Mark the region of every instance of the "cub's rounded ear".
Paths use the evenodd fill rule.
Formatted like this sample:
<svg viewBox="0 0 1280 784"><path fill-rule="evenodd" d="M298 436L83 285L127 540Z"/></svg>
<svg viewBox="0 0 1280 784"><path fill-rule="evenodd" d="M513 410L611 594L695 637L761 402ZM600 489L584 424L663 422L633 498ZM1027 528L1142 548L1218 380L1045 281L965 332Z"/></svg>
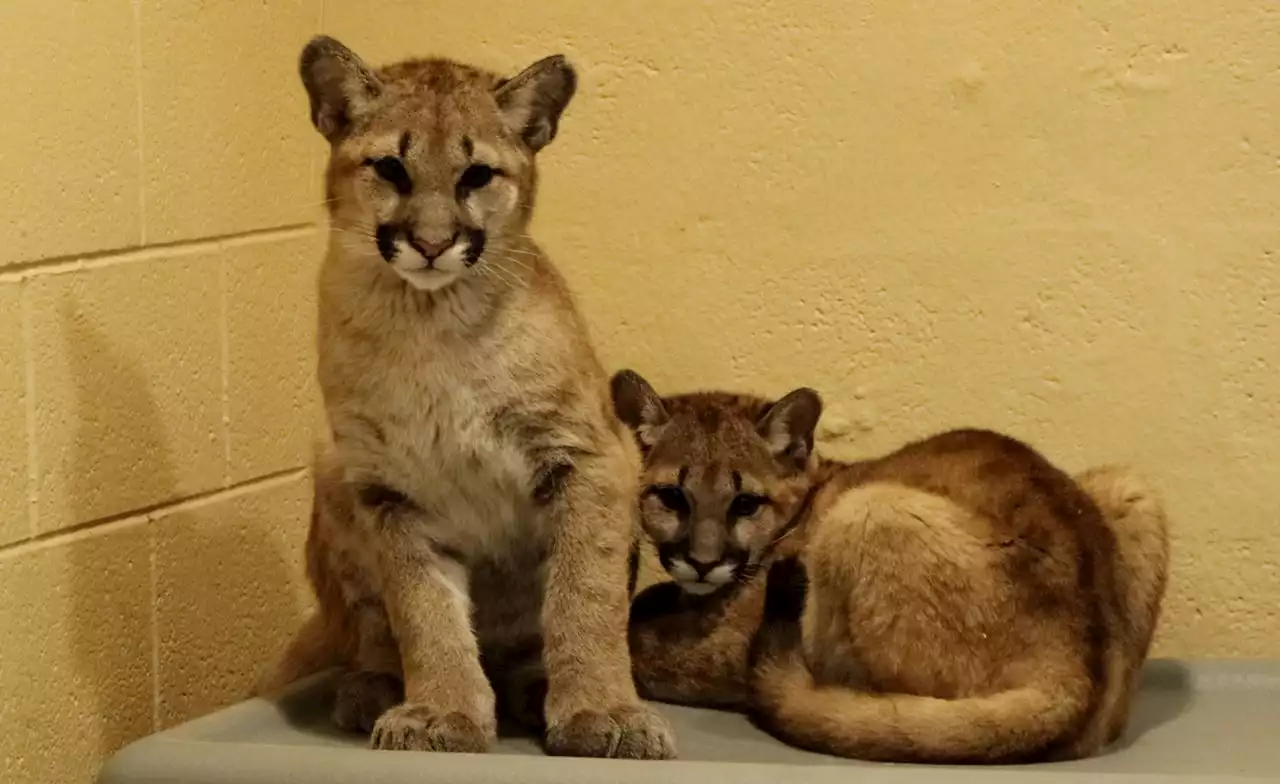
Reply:
<svg viewBox="0 0 1280 784"><path fill-rule="evenodd" d="M320 133L334 143L347 132L353 121L381 91L381 84L375 73L352 51L335 39L325 36L316 36L303 49L299 63L300 76L309 96L312 122Z"/></svg>
<svg viewBox="0 0 1280 784"><path fill-rule="evenodd" d="M757 424L757 430L766 441L770 450L779 460L792 465L797 469L804 469L813 451L814 433L822 412L821 396L811 388L798 388L770 406L761 417Z"/></svg>
<svg viewBox="0 0 1280 784"><path fill-rule="evenodd" d="M494 94L508 126L522 138L531 151L536 153L552 141L556 134L560 117L576 91L577 76L575 70L563 55L555 55L543 59L530 66L513 78L499 82Z"/></svg>
<svg viewBox="0 0 1280 784"><path fill-rule="evenodd" d="M668 414L659 396L650 384L635 371L627 369L618 372L613 376L610 383L612 400L615 413L622 422L635 431L642 444L652 446L656 429L668 421Z"/></svg>

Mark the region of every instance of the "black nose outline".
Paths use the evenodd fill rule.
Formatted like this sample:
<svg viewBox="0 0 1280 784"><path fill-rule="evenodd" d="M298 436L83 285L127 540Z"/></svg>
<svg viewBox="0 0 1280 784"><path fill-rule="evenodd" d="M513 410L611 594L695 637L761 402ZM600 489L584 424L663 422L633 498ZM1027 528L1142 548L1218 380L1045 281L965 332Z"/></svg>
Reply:
<svg viewBox="0 0 1280 784"><path fill-rule="evenodd" d="M691 554L685 556L685 562L694 570L697 575L699 580L704 580L711 571L725 563L725 559L722 557L714 561L705 563L695 560Z"/></svg>
<svg viewBox="0 0 1280 784"><path fill-rule="evenodd" d="M673 564L678 558L695 571L700 582L713 570L721 565L730 564L736 569L738 565L745 562L745 554L738 553L734 548L730 548L721 554L715 561L706 563L695 561L689 552L684 541L661 542L657 546L659 561L665 570L670 571Z"/></svg>
<svg viewBox="0 0 1280 784"><path fill-rule="evenodd" d="M396 240L403 232L407 243L427 261L428 268L432 268L436 259L456 244L461 237L465 237L467 246L464 256L464 265L469 268L479 262L486 246L486 231L478 228L463 228L456 230L447 242L442 245L440 250L434 254L429 253L411 232L399 224L378 224L375 233L375 241L380 254L386 262L391 263L397 255Z"/></svg>

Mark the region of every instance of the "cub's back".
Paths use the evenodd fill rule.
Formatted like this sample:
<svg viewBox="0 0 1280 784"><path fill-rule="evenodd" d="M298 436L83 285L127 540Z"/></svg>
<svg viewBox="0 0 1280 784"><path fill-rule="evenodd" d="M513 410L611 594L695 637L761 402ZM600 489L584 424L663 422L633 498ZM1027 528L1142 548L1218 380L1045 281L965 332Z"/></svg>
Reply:
<svg viewBox="0 0 1280 784"><path fill-rule="evenodd" d="M912 442L887 456L858 466L855 475L858 482L888 482L936 494L990 520L994 536L1019 540L1025 544L1056 555L1075 558L1083 536L1087 542L1104 547L1110 537L1098 507L1085 491L1070 477L1026 443L992 431L962 428Z"/></svg>
<svg viewBox="0 0 1280 784"><path fill-rule="evenodd" d="M1115 601L1111 568L1114 538L1096 505L1073 480L1024 443L993 432L973 429L948 432L909 444L881 458L849 466L827 466L831 478L816 501L804 556L812 590L834 600L824 614L821 602L811 607L810 641L837 661L855 661L870 684L881 690L952 698L976 696L1007 683L1032 681L1052 686L1064 702L1074 704L1081 714L1100 689L1103 650Z"/></svg>
<svg viewBox="0 0 1280 784"><path fill-rule="evenodd" d="M1098 649L1118 608L1113 566L1116 558L1115 532L1107 525L1097 505L1074 480L1025 443L989 430L968 429L951 431L913 442L886 456L836 472L828 498L859 494L859 488L904 488L925 493L959 507L948 524L935 519L929 525L944 525L933 535L951 537L989 559L1020 618L1035 628L1057 628L1075 642L1071 644L1092 660L1100 654ZM949 528L963 520L964 531Z"/></svg>

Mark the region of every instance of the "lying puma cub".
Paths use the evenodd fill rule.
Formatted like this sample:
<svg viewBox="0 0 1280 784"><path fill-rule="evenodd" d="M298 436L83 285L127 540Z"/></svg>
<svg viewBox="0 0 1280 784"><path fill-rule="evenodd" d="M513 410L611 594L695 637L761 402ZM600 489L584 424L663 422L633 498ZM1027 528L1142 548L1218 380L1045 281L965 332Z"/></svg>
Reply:
<svg viewBox="0 0 1280 784"><path fill-rule="evenodd" d="M627 429L612 416L606 376L562 277L527 234L538 180L534 156L551 141L575 87L575 73L561 57L546 58L510 79L441 59L412 60L374 69L337 41L321 36L305 47L300 63L314 124L330 143L327 189L331 237L319 284L319 377L333 440L332 454L319 464L307 563L320 608L261 689L268 690L323 664L343 666L334 717L343 727L368 731L375 748L479 752L495 738L497 696L485 673L504 677L533 659L546 668L546 750L556 754L650 758L672 757L674 743L664 718L639 700L631 675L625 625L629 598L624 579L633 534L640 455Z"/></svg>
<svg viewBox="0 0 1280 784"><path fill-rule="evenodd" d="M785 741L816 751L872 760L933 763L988 763L1073 758L1091 754L1122 735L1131 697L1157 621L1165 587L1168 553L1165 517L1159 502L1137 478L1117 469L1095 469L1073 480L1019 441L984 430L959 430L919 441L877 460L851 464L820 460L811 451L822 404L814 391L800 388L776 402L717 392L662 398L636 373L623 370L612 381L615 410L634 430L646 458L640 506L644 526L673 582L652 586L633 602L630 632L634 672L642 694L653 699L749 710L762 726Z"/></svg>

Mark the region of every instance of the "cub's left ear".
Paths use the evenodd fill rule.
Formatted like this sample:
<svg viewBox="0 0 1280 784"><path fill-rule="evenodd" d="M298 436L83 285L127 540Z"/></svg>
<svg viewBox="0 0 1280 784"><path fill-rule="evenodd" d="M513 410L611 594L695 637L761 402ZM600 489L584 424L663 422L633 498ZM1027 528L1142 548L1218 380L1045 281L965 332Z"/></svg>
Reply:
<svg viewBox="0 0 1280 784"><path fill-rule="evenodd" d="M795 469L804 469L813 451L814 432L822 412L822 402L818 393L811 388L798 388L775 403L763 414L757 425L758 432L766 441L771 451L778 460L794 465Z"/></svg>
<svg viewBox="0 0 1280 784"><path fill-rule="evenodd" d="M651 385L635 371L626 369L618 372L610 379L611 395L615 413L621 421L634 431L642 447L646 449L656 444L658 430L670 419L660 397Z"/></svg>
<svg viewBox="0 0 1280 784"><path fill-rule="evenodd" d="M575 93L577 77L573 68L563 55L555 55L539 61L497 87L495 96L509 127L520 135L530 149L536 153L552 141L556 134L561 115Z"/></svg>
<svg viewBox="0 0 1280 784"><path fill-rule="evenodd" d="M338 41L327 36L317 36L306 45L300 57L299 72L309 97L313 125L331 142L336 143L350 128L354 122L380 93L382 85L375 73L353 52Z"/></svg>

